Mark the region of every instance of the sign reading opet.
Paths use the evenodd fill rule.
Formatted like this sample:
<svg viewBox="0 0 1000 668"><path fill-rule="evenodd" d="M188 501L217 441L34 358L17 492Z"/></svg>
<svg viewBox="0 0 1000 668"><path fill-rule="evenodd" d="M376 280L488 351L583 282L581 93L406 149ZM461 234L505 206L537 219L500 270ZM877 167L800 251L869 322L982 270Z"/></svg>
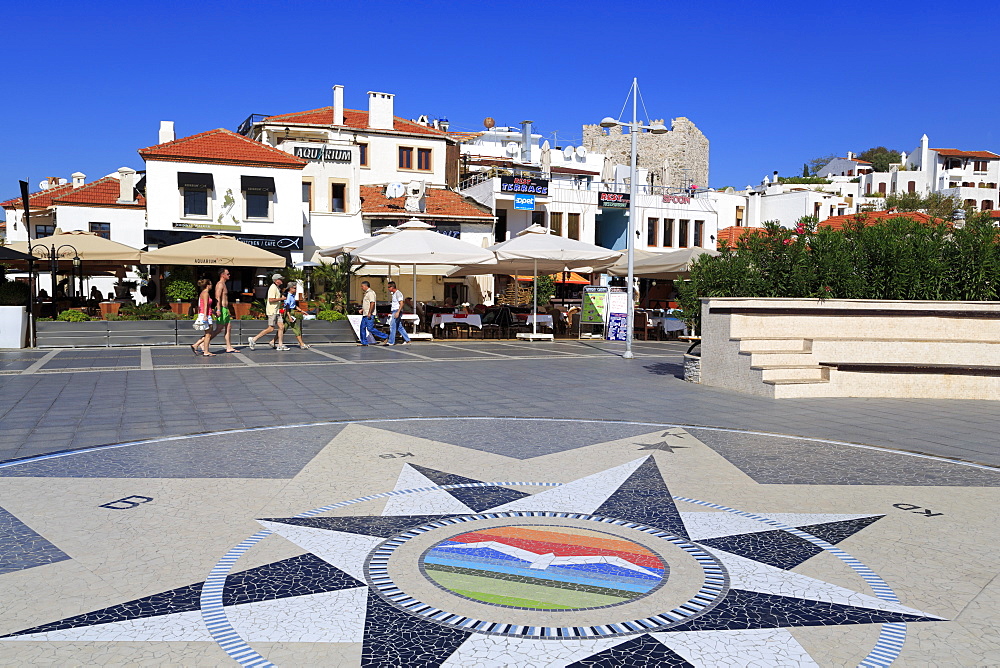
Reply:
<svg viewBox="0 0 1000 668"><path fill-rule="evenodd" d="M530 194L544 197L548 197L549 181L545 179L538 179L526 177L517 177L503 176L499 178L501 182L500 187L501 193L524 194Z"/></svg>
<svg viewBox="0 0 1000 668"><path fill-rule="evenodd" d="M514 210L525 210L534 211L535 207L535 195L531 194L527 195L514 195Z"/></svg>

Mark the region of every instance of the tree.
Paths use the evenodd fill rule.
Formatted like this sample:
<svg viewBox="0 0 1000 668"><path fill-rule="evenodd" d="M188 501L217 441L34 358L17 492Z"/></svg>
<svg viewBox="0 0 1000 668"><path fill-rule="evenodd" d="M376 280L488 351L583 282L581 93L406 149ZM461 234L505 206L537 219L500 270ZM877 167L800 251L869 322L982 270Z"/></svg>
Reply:
<svg viewBox="0 0 1000 668"><path fill-rule="evenodd" d="M962 201L956 196L948 196L933 192L923 197L920 193L900 193L887 195L884 199L884 210L895 209L901 212L923 212L934 218L939 218L945 220L950 220L955 210L963 207Z"/></svg>
<svg viewBox="0 0 1000 668"><path fill-rule="evenodd" d="M804 163L803 165L802 178L806 178L810 176L810 172L809 168L808 163Z"/></svg>
<svg viewBox="0 0 1000 668"><path fill-rule="evenodd" d="M833 160L839 157L834 154L829 154L829 155L818 157L807 162L805 166L808 166L809 173L803 176L813 176L817 175L819 171Z"/></svg>
<svg viewBox="0 0 1000 668"><path fill-rule="evenodd" d="M872 169L877 172L888 172L891 164L901 162L901 152L894 150L890 150L883 146L879 146L870 148L858 155L856 159L872 163Z"/></svg>

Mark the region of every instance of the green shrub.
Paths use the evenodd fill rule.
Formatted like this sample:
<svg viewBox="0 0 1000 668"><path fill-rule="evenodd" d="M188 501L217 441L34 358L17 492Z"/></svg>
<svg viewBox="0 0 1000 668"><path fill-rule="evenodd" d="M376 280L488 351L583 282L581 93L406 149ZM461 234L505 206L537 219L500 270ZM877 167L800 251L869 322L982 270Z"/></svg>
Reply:
<svg viewBox="0 0 1000 668"><path fill-rule="evenodd" d="M57 320L65 322L77 322L88 321L91 319L85 313L74 310L65 310L57 315Z"/></svg>
<svg viewBox="0 0 1000 668"><path fill-rule="evenodd" d="M174 301L190 301L194 299L196 295L196 289L195 285L188 281L178 280L173 280L168 283L164 289L164 294L170 299Z"/></svg>
<svg viewBox="0 0 1000 668"><path fill-rule="evenodd" d="M163 313L158 304L149 302L140 305L130 304L123 304L119 310L119 314L124 317L133 318L139 320L158 320L163 319Z"/></svg>
<svg viewBox="0 0 1000 668"><path fill-rule="evenodd" d="M163 320L178 320L183 319L183 316L173 312L169 311L163 311L158 314L158 319Z"/></svg>
<svg viewBox="0 0 1000 668"><path fill-rule="evenodd" d="M347 316L342 313L338 311L330 310L324 310L317 313L317 319L321 320L330 321L337 321L346 320Z"/></svg>
<svg viewBox="0 0 1000 668"><path fill-rule="evenodd" d="M22 306L27 305L30 290L28 284L22 282L5 280L0 282L0 306Z"/></svg>

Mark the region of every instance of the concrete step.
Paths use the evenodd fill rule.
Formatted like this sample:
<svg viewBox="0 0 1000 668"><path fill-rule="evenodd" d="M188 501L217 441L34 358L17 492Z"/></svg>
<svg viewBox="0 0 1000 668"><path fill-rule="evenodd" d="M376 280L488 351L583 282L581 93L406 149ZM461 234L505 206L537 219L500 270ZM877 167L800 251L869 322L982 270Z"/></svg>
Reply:
<svg viewBox="0 0 1000 668"><path fill-rule="evenodd" d="M813 366L819 364L814 354L807 352L757 352L747 353L741 352L740 355L749 355L751 359L751 364L753 367L774 366Z"/></svg>
<svg viewBox="0 0 1000 668"><path fill-rule="evenodd" d="M809 352L811 349L811 341L808 339L796 338L755 338L738 338L740 352Z"/></svg>
<svg viewBox="0 0 1000 668"><path fill-rule="evenodd" d="M764 366L754 366L750 368L760 371L763 382L776 381L783 381L823 382L829 379L829 368L818 365L766 365Z"/></svg>

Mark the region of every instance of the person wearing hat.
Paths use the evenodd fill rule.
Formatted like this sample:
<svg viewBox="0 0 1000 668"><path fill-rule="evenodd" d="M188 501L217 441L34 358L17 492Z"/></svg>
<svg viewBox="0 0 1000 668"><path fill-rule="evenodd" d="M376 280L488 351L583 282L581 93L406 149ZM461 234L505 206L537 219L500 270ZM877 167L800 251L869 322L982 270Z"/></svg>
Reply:
<svg viewBox="0 0 1000 668"><path fill-rule="evenodd" d="M268 289L265 304L265 313L267 317L267 327L256 335L248 340L250 349L254 351L257 340L277 330L277 334L271 342L271 347L280 350L291 350L283 344L284 322L280 312L283 297L281 293L281 286L284 278L280 273L272 274L272 284Z"/></svg>

